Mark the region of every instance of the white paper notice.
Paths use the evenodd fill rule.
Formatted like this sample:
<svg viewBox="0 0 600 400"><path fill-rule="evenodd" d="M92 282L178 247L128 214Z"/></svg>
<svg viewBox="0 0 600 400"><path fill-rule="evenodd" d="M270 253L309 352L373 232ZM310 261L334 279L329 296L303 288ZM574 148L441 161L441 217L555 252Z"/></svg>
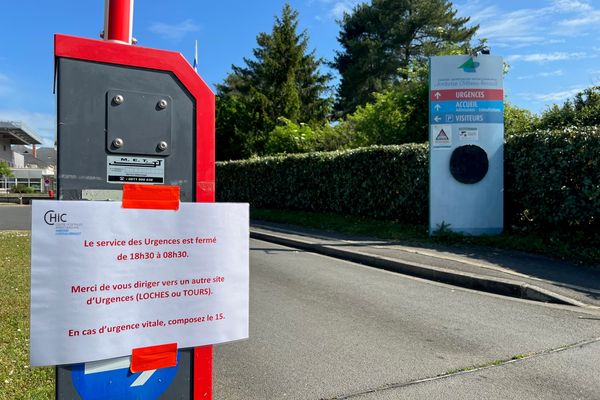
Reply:
<svg viewBox="0 0 600 400"><path fill-rule="evenodd" d="M120 202L58 201L34 201L32 208L31 307L31 366L79 363L128 355L135 348L176 342L179 348L220 343L248 338L249 304L249 220L247 204L209 203L181 203L178 211L165 210L123 209Z"/></svg>

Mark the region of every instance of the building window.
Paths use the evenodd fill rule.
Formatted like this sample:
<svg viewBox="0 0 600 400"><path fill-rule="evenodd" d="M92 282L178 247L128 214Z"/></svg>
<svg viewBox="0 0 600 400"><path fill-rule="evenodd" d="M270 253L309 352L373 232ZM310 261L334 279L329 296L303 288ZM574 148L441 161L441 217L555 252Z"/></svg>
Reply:
<svg viewBox="0 0 600 400"><path fill-rule="evenodd" d="M0 189L1 189L5 192L10 191L10 190L15 184L15 178L4 177L1 181L0 179Z"/></svg>
<svg viewBox="0 0 600 400"><path fill-rule="evenodd" d="M22 185L28 186L29 184L29 179L27 178L18 178L17 180L17 184Z"/></svg>
<svg viewBox="0 0 600 400"><path fill-rule="evenodd" d="M31 180L30 185L30 187L34 189L36 191L41 191L41 182L38 180Z"/></svg>

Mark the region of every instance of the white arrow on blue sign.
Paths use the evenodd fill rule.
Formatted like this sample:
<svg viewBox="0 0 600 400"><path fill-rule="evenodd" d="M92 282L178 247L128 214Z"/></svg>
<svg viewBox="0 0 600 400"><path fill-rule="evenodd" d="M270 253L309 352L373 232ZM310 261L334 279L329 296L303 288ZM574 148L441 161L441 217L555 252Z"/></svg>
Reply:
<svg viewBox="0 0 600 400"><path fill-rule="evenodd" d="M490 101L481 100L477 101L450 101L432 102L431 106L436 113L459 113L480 112L478 113L487 112L503 114L504 109L503 101Z"/></svg>
<svg viewBox="0 0 600 400"><path fill-rule="evenodd" d="M438 124L442 120L446 123L476 123L499 124L503 123L503 113L495 112L480 112L478 113L446 113L432 114L430 117L430 124Z"/></svg>
<svg viewBox="0 0 600 400"><path fill-rule="evenodd" d="M75 365L71 366L73 384L82 400L103 400L108 399L131 400L156 400L162 395L172 382L177 372L177 366L132 374L129 369L130 365L130 357L123 357L114 359Z"/></svg>

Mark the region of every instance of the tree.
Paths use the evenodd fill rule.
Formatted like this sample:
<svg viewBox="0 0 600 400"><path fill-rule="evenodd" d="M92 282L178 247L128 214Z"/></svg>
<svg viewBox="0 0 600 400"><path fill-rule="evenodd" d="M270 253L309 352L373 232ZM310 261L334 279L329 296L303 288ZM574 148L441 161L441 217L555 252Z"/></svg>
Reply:
<svg viewBox="0 0 600 400"><path fill-rule="evenodd" d="M450 46L457 46L467 52L470 48L469 43L479 26L465 27L471 18L458 18L449 0L372 0L371 4L363 3L355 7L351 14L345 14L340 22L341 28L338 40L343 49L336 54L332 66L338 70L341 76L335 108L339 115L345 115L354 111L357 107L375 99L373 93L381 91L389 87L400 78L406 78L398 71L410 69L412 63L418 61L423 62L428 56L440 54Z"/></svg>
<svg viewBox="0 0 600 400"><path fill-rule="evenodd" d="M309 38L306 31L297 35L298 21L298 13L289 4L285 4L281 17L276 17L272 32L258 34L257 39L258 47L253 50L254 59L244 59L245 67L232 66L232 71L221 85L217 85L217 155L232 158L244 158L254 154L262 155L266 151L265 146L270 132L276 127L278 118L282 117L294 123L303 123L311 125L324 124L330 111L331 99L328 95L331 76L318 72L323 60L316 58L315 51L307 52Z"/></svg>
<svg viewBox="0 0 600 400"><path fill-rule="evenodd" d="M571 126L589 126L600 125L600 86L593 86L582 91L576 94L574 99L566 101L562 106L554 105L543 112L540 118L538 128L543 129L556 129Z"/></svg>
<svg viewBox="0 0 600 400"><path fill-rule="evenodd" d="M537 116L528 110L515 106L508 101L505 101L504 106L504 131L506 137L514 135L527 133L535 131L539 120Z"/></svg>
<svg viewBox="0 0 600 400"><path fill-rule="evenodd" d="M265 111L266 105L263 96L253 91L244 96L232 95L216 95L216 160L222 160L245 159L255 154L256 143L266 142L266 129L270 125Z"/></svg>
<svg viewBox="0 0 600 400"><path fill-rule="evenodd" d="M0 178L3 177L9 177L13 176L12 171L8 164L6 162L0 161Z"/></svg>
<svg viewBox="0 0 600 400"><path fill-rule="evenodd" d="M428 138L428 111L429 91L427 66L421 66L415 71L406 71L406 77L394 83L388 88L379 93L374 93L374 101L358 107L354 113L348 116L347 120L355 131L354 144L360 146L398 144L417 142L426 142Z"/></svg>

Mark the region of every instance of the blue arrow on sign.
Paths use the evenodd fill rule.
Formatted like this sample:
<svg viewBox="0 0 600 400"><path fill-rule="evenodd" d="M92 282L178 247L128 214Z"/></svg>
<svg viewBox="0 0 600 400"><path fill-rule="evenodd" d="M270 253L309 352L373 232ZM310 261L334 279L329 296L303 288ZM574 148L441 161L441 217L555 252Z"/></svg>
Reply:
<svg viewBox="0 0 600 400"><path fill-rule="evenodd" d="M177 366L132 374L129 369L130 365L130 357L123 357L114 359L75 365L71 366L73 384L82 400L104 400L108 399L131 400L156 400L171 384L177 372Z"/></svg>

